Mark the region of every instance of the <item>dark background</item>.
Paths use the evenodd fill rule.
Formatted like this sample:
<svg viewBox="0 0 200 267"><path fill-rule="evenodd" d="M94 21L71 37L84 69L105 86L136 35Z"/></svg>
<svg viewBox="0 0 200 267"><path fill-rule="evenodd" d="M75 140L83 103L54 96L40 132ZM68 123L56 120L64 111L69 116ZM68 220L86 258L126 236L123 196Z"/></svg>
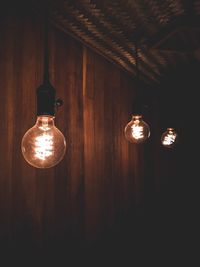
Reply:
<svg viewBox="0 0 200 267"><path fill-rule="evenodd" d="M64 100L64 105L56 117L58 127L67 136L68 148L67 154L61 163L53 169L45 170L37 170L27 165L21 155L20 144L23 133L35 123L35 89L41 84L43 67L43 37L41 17L29 9L23 10L16 7L1 13L0 44L0 97L1 101L0 124L0 242L2 262L29 265L54 263L57 267L63 262L72 266L76 264L107 265L122 264L127 267L129 262L133 265L158 264L159 266L188 263L189 267L193 265L192 261L198 260L199 244L199 171L198 164L199 112L198 93L200 86L199 61L191 60L166 71L158 86L142 85L140 93L140 103L144 104L144 119L151 126L151 138L143 145L131 145L125 140L123 131L126 124L131 118L133 103L137 103L138 88L135 79L94 52L52 26L49 34L50 58L50 76L59 96ZM168 127L174 127L180 139L174 149L167 149L161 146L160 141L161 134Z"/></svg>

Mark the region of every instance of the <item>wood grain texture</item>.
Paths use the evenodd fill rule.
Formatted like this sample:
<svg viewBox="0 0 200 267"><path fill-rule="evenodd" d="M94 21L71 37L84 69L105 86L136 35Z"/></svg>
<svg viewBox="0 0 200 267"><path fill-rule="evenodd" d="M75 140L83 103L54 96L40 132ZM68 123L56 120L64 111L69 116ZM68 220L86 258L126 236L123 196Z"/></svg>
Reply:
<svg viewBox="0 0 200 267"><path fill-rule="evenodd" d="M70 254L87 243L96 240L132 211L137 201L141 201L143 179L142 174L142 149L129 144L124 137L124 128L131 116L131 110L134 91L132 79L106 60L77 42L67 35L59 31L52 26L49 33L50 69L50 77L52 84L56 89L57 96L64 101L64 105L58 110L56 118L56 126L66 135L67 149L65 157L56 167L45 170L34 169L26 163L22 156L20 146L23 135L35 122L36 102L35 91L42 82L43 68L43 42L42 21L40 17L31 12L14 13L9 16L2 16L0 34L1 41L0 50L0 97L1 101L0 110L0 149L0 245L4 250L21 255L20 251L40 254L51 251L59 255Z"/></svg>
<svg viewBox="0 0 200 267"><path fill-rule="evenodd" d="M95 239L111 227L118 221L126 216L135 205L137 201L141 201L142 188L141 187L143 183L141 171L143 162L142 159L142 146L138 147L131 145L124 139L124 128L131 118L130 114L134 91L132 81L128 76L96 54L85 48L84 53L84 64L90 63L90 68L86 68L85 74L84 83L85 92L93 92L93 97L89 94L84 94L84 141L85 185L85 214L86 230L87 236Z"/></svg>

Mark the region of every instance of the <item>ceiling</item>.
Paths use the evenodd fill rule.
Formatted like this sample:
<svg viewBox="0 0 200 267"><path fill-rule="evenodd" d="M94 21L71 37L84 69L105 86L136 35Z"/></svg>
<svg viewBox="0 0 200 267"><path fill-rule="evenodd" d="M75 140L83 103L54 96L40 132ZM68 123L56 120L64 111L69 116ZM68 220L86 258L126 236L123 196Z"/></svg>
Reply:
<svg viewBox="0 0 200 267"><path fill-rule="evenodd" d="M200 0L133 0L50 0L48 1L50 19L54 25L76 38L80 41L122 68L132 75L136 75L136 60L135 45L138 44L138 66L141 79L147 84L159 84L162 77L169 68L173 68L192 59L200 60ZM41 1L37 0L33 1L39 8L41 5Z"/></svg>

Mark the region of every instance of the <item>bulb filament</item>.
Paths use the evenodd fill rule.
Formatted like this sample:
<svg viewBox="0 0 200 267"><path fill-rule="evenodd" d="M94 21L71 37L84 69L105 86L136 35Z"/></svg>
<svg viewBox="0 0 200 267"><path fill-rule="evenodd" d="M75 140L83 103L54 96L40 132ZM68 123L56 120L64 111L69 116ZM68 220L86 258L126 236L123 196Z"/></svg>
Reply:
<svg viewBox="0 0 200 267"><path fill-rule="evenodd" d="M137 139L141 139L144 138L143 131L143 127L138 125L133 125L131 126L132 130L132 134L133 138L139 140Z"/></svg>
<svg viewBox="0 0 200 267"><path fill-rule="evenodd" d="M53 138L52 136L45 133L44 134L39 136L35 138L35 157L42 160L47 160L45 159L52 155L53 155Z"/></svg>
<svg viewBox="0 0 200 267"><path fill-rule="evenodd" d="M163 144L164 145L171 145L175 142L176 136L176 135L177 134L169 133L164 137Z"/></svg>

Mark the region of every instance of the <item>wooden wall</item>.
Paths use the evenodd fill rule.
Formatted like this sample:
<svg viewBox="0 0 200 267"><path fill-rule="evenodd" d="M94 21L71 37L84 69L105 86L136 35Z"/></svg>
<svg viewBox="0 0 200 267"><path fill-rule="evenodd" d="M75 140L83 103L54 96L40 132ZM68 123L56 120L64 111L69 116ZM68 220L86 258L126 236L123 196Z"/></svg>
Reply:
<svg viewBox="0 0 200 267"><path fill-rule="evenodd" d="M23 158L20 147L21 140L24 134L35 122L36 101L35 96L36 88L42 83L43 67L43 41L42 22L38 16L28 11L19 13L14 11L7 14L2 14L0 30L0 172L0 243L2 251L7 251L18 256L33 253L45 253L45 247L54 253L67 253L94 241L117 225L120 220L124 220L131 213L135 213L135 207L143 201L143 146L130 145L124 138L124 127L131 117L131 111L134 94L134 87L133 80L121 70L70 37L51 26L49 37L50 59L50 78L59 98L63 99L64 104L59 110L56 117L56 125L64 133L67 143L67 149L65 157L56 167L44 170L35 169L27 164Z"/></svg>

